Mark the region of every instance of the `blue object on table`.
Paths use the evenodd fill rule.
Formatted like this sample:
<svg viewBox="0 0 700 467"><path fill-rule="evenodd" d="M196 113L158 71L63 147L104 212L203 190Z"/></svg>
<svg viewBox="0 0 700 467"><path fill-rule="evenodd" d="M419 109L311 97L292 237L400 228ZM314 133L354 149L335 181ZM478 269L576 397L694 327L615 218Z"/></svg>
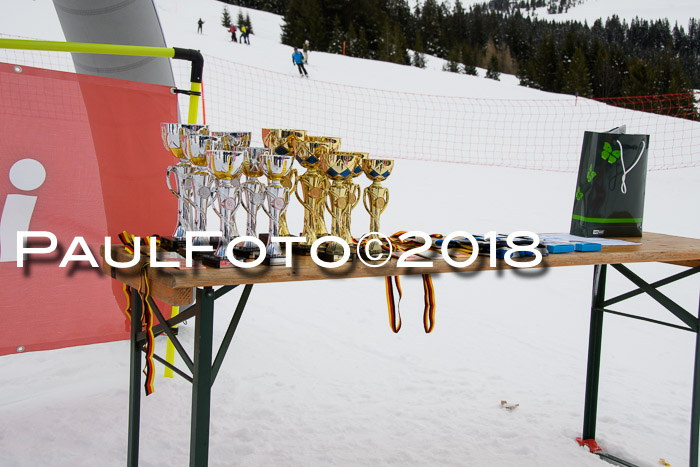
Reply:
<svg viewBox="0 0 700 467"><path fill-rule="evenodd" d="M575 249L576 251L585 252L590 252L601 251L602 247L601 244L597 243L577 242L575 245Z"/></svg>
<svg viewBox="0 0 700 467"><path fill-rule="evenodd" d="M563 253L567 253L575 251L575 245L571 243L547 243L546 246L548 252L554 254Z"/></svg>

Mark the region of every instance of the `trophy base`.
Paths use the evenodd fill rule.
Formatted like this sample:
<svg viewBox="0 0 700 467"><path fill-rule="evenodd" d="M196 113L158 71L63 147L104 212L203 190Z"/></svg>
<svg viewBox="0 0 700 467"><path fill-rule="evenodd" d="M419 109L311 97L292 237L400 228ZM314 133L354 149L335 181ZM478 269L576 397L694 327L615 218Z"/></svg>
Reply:
<svg viewBox="0 0 700 467"><path fill-rule="evenodd" d="M178 250L185 249L186 245L186 240L183 238L178 238L170 236L160 237L160 247L166 251L177 252Z"/></svg>
<svg viewBox="0 0 700 467"><path fill-rule="evenodd" d="M238 248L234 246L233 252L236 257L243 260L253 260L257 258L260 254L260 252L257 248L252 250Z"/></svg>
<svg viewBox="0 0 700 467"><path fill-rule="evenodd" d="M206 266L217 268L229 268L236 267L226 258L221 258L217 256L210 254L205 255L201 256L201 262Z"/></svg>
<svg viewBox="0 0 700 467"><path fill-rule="evenodd" d="M286 256L278 256L274 257L266 256L266 257L263 263L270 266L284 266L286 263Z"/></svg>
<svg viewBox="0 0 700 467"><path fill-rule="evenodd" d="M317 251L318 258L324 261L329 262L336 262L343 258L343 254L335 254L324 251ZM347 261L349 262L354 261L355 253L351 251Z"/></svg>
<svg viewBox="0 0 700 467"><path fill-rule="evenodd" d="M363 248L360 248L360 253L357 255L364 260L370 263L374 261L378 262L383 261L390 257L390 252L382 250L381 252L371 252L373 258L371 258L365 253Z"/></svg>
<svg viewBox="0 0 700 467"><path fill-rule="evenodd" d="M307 245L296 244L292 244L292 252L297 255L306 256L310 256L311 249L311 245L305 246Z"/></svg>

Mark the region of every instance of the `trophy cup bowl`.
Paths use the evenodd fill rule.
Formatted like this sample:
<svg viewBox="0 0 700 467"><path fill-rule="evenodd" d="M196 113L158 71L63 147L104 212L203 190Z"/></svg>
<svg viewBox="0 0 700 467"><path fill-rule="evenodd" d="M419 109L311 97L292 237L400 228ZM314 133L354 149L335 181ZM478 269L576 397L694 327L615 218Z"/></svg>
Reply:
<svg viewBox="0 0 700 467"><path fill-rule="evenodd" d="M271 149L274 154L281 155L294 154L294 141L303 141L306 136L306 130L282 129L270 129L262 128L262 135L264 146Z"/></svg>
<svg viewBox="0 0 700 467"><path fill-rule="evenodd" d="M267 154L263 160L263 171L269 180L269 185L266 187L265 192L267 203L267 207L263 206L264 210L270 219L266 253L266 261L271 265L284 264L286 256L279 242L272 241L272 238L280 236L280 220L288 205L290 188L283 185L282 181L291 172L295 157L291 154L287 155Z"/></svg>
<svg viewBox="0 0 700 467"><path fill-rule="evenodd" d="M220 219L222 236L219 240L215 253L202 255L202 262L207 265L219 268L233 266L226 255L226 250L230 242L239 235L235 220L235 214L240 204L240 182L239 178L242 171L245 153L243 147L236 150L217 149L205 151L209 170L214 175L214 198L218 201L214 211Z"/></svg>
<svg viewBox="0 0 700 467"><path fill-rule="evenodd" d="M247 179L241 185L241 204L247 214L246 231L246 236L257 237L257 214L260 207L264 202L265 196L265 185L257 179L264 174L263 169L265 155L270 154L270 149L258 147L243 147L244 155L242 170ZM248 258L254 258L259 254L257 245L251 241L247 241L235 246L234 251L237 255Z"/></svg>
<svg viewBox="0 0 700 467"><path fill-rule="evenodd" d="M368 159L363 160L362 169L366 175L373 183L364 189L363 196L363 201L365 208L370 215L370 232L375 232L379 232L379 220L381 213L385 210L389 200L389 190L381 185L381 181L385 180L391 173L394 166L394 161L389 159ZM379 241L379 235L372 233L367 238L370 259L383 259L388 253L383 250ZM364 252L364 247L360 250Z"/></svg>
<svg viewBox="0 0 700 467"><path fill-rule="evenodd" d="M211 132L211 135L217 138L219 142L219 149L228 150L233 150L238 148L250 146L251 136L251 132L239 132L217 131L215 132Z"/></svg>
<svg viewBox="0 0 700 467"><path fill-rule="evenodd" d="M388 178L392 171L394 166L394 160L386 159L374 159L366 158L362 164L362 169L368 178L373 182L378 183Z"/></svg>
<svg viewBox="0 0 700 467"><path fill-rule="evenodd" d="M339 237L345 240L348 236L345 226L350 223L344 219L349 213L351 197L351 189L345 181L351 177L362 158L361 154L349 152L334 152L322 157L321 164L321 169L332 182L326 201L326 208L331 213L332 219L331 235ZM325 250L325 255L329 260L334 261L343 256L344 249L342 245L337 242L329 242Z"/></svg>
<svg viewBox="0 0 700 467"><path fill-rule="evenodd" d="M166 174L166 183L169 189L178 200L178 214L176 226L172 236L161 236L161 245L165 250L174 251L185 247L185 239L186 231L191 230L193 223L193 214L191 182L192 167L184 154L181 144L181 138L183 134L198 133L207 134L208 127L201 125L193 125L174 123L161 123L161 133L163 144L168 151L179 159L177 164L168 167ZM176 190L172 187L171 178L174 173Z"/></svg>
<svg viewBox="0 0 700 467"><path fill-rule="evenodd" d="M176 157L180 159L186 159L181 144L181 136L184 134L195 133L208 134L208 127L204 125L197 125L174 123L161 123L161 135L164 146Z"/></svg>

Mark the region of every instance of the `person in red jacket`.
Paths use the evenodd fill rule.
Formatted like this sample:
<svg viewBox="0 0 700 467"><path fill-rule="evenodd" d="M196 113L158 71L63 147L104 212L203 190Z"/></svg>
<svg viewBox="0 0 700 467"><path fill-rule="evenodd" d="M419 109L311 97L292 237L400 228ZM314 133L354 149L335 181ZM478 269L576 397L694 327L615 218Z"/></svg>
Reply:
<svg viewBox="0 0 700 467"><path fill-rule="evenodd" d="M229 30L229 31L231 34L231 39L233 42L237 42L236 32L236 28L235 25L232 24Z"/></svg>

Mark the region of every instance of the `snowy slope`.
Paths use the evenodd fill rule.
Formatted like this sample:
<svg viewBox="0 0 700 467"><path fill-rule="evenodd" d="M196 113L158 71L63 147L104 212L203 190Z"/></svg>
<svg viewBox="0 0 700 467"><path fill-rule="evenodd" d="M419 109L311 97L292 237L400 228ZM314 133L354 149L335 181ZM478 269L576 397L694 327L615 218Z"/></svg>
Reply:
<svg viewBox="0 0 700 467"><path fill-rule="evenodd" d="M473 466L607 466L572 441L581 432L592 267L435 276L437 323L434 333L425 336L421 325L423 301L420 279L403 280L402 329L396 336L389 330L382 279L322 281L256 286L213 390L210 453L210 466L331 465ZM128 343L113 343L0 357L0 466L123 466L126 455ZM655 466L662 457L674 465L687 465L694 335L609 315L605 322L597 439L603 447L642 466ZM528 230L568 231L575 175L455 164L402 161L384 184L391 190L391 202L381 221L387 234L404 228L446 233L458 229L472 232ZM210 0L156 0L168 45L201 49L206 54L270 70L286 69L291 74L290 49L279 44L280 17L247 9L256 32L249 47L230 43L219 21L223 4ZM310 70L318 80L434 94L543 99L546 94L489 80L311 52ZM185 380L156 378L156 393L142 401L141 460L145 466L184 465L188 450L190 385ZM697 203L700 193L700 168L649 172L647 183L645 230L700 238ZM1 33L57 40L63 39L49 0L38 0L12 6L0 20ZM663 289L692 312L698 307L698 277ZM236 292L217 303L215 335L221 340L235 303ZM619 310L672 321L648 300L637 299ZM640 265L632 269L652 281L681 270L671 265ZM609 295L632 289L611 271ZM363 231L368 219L360 206L353 216L353 231ZM191 344L194 328L192 321L179 332L186 345ZM521 404L512 412L501 409L500 400ZM196 35L196 19L205 19L204 35ZM299 229L299 215L290 215L290 225ZM164 339L158 338L159 353L164 354ZM235 19L238 8L229 7Z"/></svg>

